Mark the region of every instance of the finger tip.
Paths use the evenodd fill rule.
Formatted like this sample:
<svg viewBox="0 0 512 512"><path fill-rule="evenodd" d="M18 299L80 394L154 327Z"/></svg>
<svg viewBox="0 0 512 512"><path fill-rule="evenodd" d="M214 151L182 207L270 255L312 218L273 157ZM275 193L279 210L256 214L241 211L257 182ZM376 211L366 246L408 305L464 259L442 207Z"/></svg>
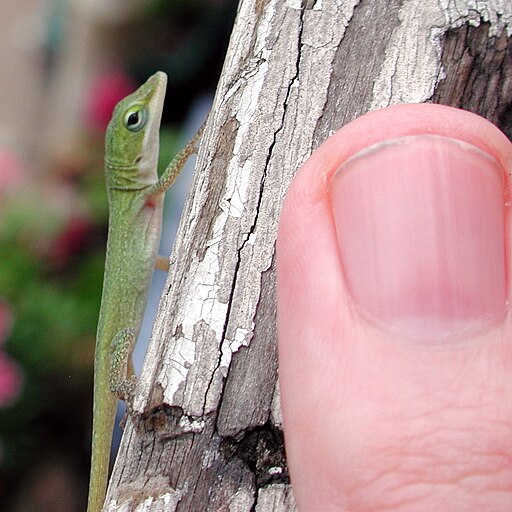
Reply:
<svg viewBox="0 0 512 512"><path fill-rule="evenodd" d="M379 338L379 328L365 324L365 319L354 313L345 284L336 238L336 231L329 195L330 180L342 164L354 154L371 145L390 138L418 134L435 134L458 138L494 156L506 170L510 170L512 159L511 144L502 132L489 122L471 113L448 107L430 105L401 105L369 113L339 130L317 149L299 171L290 188L281 218L277 248L279 341L281 386L284 423L293 483L303 488L297 492L299 506L320 502L307 497L322 492L325 498L337 484L342 487L338 499L348 499L350 485L356 486L357 476L347 474L343 467L356 462L385 466L385 461L371 458L379 443L393 442L399 449L400 431L393 431L393 417L400 418L400 407L414 405L419 415L426 415L437 405L428 399L434 394L446 405L452 400L455 409L460 406L457 393L461 386L469 390L465 399L478 401L479 385L486 382L494 401L499 395L497 390L505 373L501 370L491 377L486 372L486 362L479 362L478 378L474 378L475 366L480 359L497 357L507 348L498 341L485 349L470 347L463 358L437 353L433 355L424 346L419 353L408 346L390 344L390 336ZM446 422L463 431L466 420L455 412ZM383 416L388 423L373 440L371 433ZM463 411L474 422L478 421L479 410ZM510 420L507 414L489 410L504 423ZM330 483L330 491L318 481L323 478ZM422 432L418 429L411 434L412 441ZM443 389L450 386L452 393L444 394ZM482 438L488 440L493 433L485 433ZM413 400L423 393L425 400ZM409 434L408 425L404 429L404 436Z"/></svg>

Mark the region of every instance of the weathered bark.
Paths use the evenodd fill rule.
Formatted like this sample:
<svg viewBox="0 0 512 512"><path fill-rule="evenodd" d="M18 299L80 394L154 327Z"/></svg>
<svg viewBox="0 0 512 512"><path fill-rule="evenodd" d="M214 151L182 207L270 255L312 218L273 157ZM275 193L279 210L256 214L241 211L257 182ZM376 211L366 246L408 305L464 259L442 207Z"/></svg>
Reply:
<svg viewBox="0 0 512 512"><path fill-rule="evenodd" d="M447 1L444 9L438 0L287 0L242 0L220 83L198 159L192 193L187 204L172 259L172 267L149 348L135 404L139 417L128 423L112 479L107 510L136 510L215 511L286 511L295 510L284 453L277 382L275 266L274 249L281 203L295 171L330 133L369 110L403 102L439 102L468 109L488 117L509 134L511 127L512 6L509 1Z"/></svg>

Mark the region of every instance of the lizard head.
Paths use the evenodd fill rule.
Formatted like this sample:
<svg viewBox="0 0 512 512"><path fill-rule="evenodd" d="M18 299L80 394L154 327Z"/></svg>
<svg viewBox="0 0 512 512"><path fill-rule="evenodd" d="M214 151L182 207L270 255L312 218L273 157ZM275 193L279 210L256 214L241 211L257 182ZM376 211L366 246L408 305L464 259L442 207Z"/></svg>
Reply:
<svg viewBox="0 0 512 512"><path fill-rule="evenodd" d="M123 188L139 188L154 183L157 179L157 166L159 147L159 131L167 80L167 74L158 71L133 93L122 100L116 105L106 133L105 164L107 176L114 184Z"/></svg>

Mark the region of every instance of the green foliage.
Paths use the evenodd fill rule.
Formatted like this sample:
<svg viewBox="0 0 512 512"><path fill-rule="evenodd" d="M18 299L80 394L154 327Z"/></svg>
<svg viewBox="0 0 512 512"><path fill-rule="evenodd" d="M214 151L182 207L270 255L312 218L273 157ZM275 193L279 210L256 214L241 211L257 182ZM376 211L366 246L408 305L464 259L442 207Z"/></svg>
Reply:
<svg viewBox="0 0 512 512"><path fill-rule="evenodd" d="M29 191L30 185L10 200L4 200L0 213L0 298L9 303L14 316L13 328L6 341L6 350L22 369L24 378L21 396L10 406L0 410L0 447L2 451L0 481L7 481L28 468L34 453L50 447L54 441L56 416L73 423L75 431L87 423L82 416L88 412L78 406L91 391L94 341L101 292L107 220L107 211L103 172L87 173L88 178L76 184L76 197L86 205L82 210L94 212L94 216L83 213L80 222L76 222L72 208L65 209L58 200L41 199L47 195L39 190ZM56 190L63 186L57 182Z"/></svg>
<svg viewBox="0 0 512 512"><path fill-rule="evenodd" d="M69 372L68 365L73 363L72 355L78 344L89 343L94 334L101 290L103 255L96 247L87 247L88 240L81 241L83 248L80 254L56 259L54 252L59 236L69 219L59 218L55 212L41 204L35 205L29 202L16 203L9 211L4 212L0 234L0 296L11 304L15 313L15 326L9 341L9 351L25 366L41 373L50 372ZM81 371L90 371L90 361L88 361ZM101 223L106 226L106 216ZM91 234L95 228L91 222Z"/></svg>

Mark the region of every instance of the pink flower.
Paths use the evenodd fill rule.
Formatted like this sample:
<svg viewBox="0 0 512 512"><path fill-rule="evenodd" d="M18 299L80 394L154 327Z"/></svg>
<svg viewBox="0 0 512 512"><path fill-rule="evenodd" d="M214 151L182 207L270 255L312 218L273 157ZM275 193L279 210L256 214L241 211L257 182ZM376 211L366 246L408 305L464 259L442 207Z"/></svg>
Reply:
<svg viewBox="0 0 512 512"><path fill-rule="evenodd" d="M24 163L19 155L14 152L10 151L5 148L0 147L0 191L2 194L6 191L10 190L19 186L26 180L26 172Z"/></svg>
<svg viewBox="0 0 512 512"><path fill-rule="evenodd" d="M71 217L64 228L55 238L49 246L49 255L54 265L58 266L62 266L69 262L71 258L81 253L88 242L93 229L92 223L89 219L80 217Z"/></svg>

